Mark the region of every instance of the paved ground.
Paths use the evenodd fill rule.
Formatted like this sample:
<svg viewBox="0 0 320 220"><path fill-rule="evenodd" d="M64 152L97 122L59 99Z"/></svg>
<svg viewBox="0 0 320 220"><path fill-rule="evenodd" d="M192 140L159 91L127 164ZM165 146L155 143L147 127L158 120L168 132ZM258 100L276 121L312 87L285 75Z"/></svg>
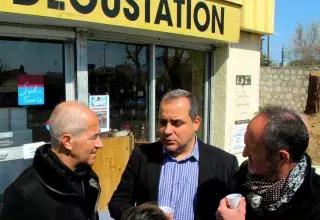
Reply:
<svg viewBox="0 0 320 220"><path fill-rule="evenodd" d="M99 213L99 220L113 220L113 218L111 218L108 211L104 211L106 212Z"/></svg>

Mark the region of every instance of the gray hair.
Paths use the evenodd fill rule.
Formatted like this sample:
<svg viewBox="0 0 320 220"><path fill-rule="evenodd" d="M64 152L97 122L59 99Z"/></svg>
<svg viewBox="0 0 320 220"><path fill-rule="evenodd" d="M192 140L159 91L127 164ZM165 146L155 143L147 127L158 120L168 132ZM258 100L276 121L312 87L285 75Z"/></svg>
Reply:
<svg viewBox="0 0 320 220"><path fill-rule="evenodd" d="M170 101L175 100L179 98L186 98L189 100L190 106L189 115L192 120L196 120L195 119L198 115L198 104L197 99L193 94L188 91L180 89L178 89L169 92L165 94L161 100L161 103L165 101Z"/></svg>
<svg viewBox="0 0 320 220"><path fill-rule="evenodd" d="M260 110L259 114L264 115L267 119L264 132L264 143L266 144L267 150L270 154L277 152L280 150L285 150L289 153L291 157L294 162L298 162L304 154L308 146L309 140L309 134L307 128L305 124L302 120L299 114L294 111L284 107L276 106L269 106Z"/></svg>
<svg viewBox="0 0 320 220"><path fill-rule="evenodd" d="M85 119L84 114L81 108L76 108L68 106L63 107L59 105L53 110L49 120L50 124L51 146L55 147L59 146L61 143L61 139L64 134L71 134L75 139L79 138L82 134L84 132L87 130L88 126L87 120ZM78 104L76 105L81 105L86 107L83 103L77 102L72 102Z"/></svg>

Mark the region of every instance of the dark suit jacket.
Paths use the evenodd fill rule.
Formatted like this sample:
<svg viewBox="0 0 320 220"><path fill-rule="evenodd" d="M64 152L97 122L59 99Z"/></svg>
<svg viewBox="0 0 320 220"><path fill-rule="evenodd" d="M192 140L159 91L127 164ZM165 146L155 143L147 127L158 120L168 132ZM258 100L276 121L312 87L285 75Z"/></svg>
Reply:
<svg viewBox="0 0 320 220"><path fill-rule="evenodd" d="M141 146L134 149L118 186L111 199L109 206L109 210L112 217L119 220L123 212L130 207L134 205L139 205L145 202L158 200L158 188L161 169L163 162L163 145L159 142ZM210 219L215 219L215 213L221 199L234 189L235 183L233 176L238 169L238 162L236 157L218 148L205 144L198 140L199 146L199 177L193 177L198 179L197 203L195 213L197 219L201 220Z"/></svg>

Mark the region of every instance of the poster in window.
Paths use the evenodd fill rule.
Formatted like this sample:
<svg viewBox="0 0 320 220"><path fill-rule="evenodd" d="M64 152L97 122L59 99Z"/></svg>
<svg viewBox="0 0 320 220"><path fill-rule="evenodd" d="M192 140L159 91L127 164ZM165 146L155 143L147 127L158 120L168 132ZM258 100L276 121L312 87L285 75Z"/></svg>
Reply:
<svg viewBox="0 0 320 220"><path fill-rule="evenodd" d="M102 132L109 131L109 107L109 95L94 95L89 97L89 105L90 109L94 111L97 115L99 119L100 131Z"/></svg>
<svg viewBox="0 0 320 220"><path fill-rule="evenodd" d="M17 79L18 83L18 105L43 105L44 103L44 79L42 75L35 75L19 74Z"/></svg>

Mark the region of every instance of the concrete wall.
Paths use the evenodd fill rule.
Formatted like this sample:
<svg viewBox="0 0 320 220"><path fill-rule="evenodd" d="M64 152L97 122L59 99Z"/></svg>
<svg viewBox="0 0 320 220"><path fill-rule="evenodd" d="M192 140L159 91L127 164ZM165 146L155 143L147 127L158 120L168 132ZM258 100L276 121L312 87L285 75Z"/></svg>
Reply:
<svg viewBox="0 0 320 220"><path fill-rule="evenodd" d="M213 117L210 118L211 130L213 134L210 143L215 146L219 147L223 149L225 142L225 131L226 109L227 77L227 62L229 54L229 49L228 45L223 47L215 48L214 59L214 73L212 85L213 92L211 105L213 109Z"/></svg>
<svg viewBox="0 0 320 220"><path fill-rule="evenodd" d="M260 72L260 106L271 105L282 105L300 112L304 112L307 98L308 85L309 79L309 73L320 72L320 67L262 67Z"/></svg>
<svg viewBox="0 0 320 220"><path fill-rule="evenodd" d="M235 121L251 119L256 111L257 113L259 106L259 86L260 64L260 41L261 37L260 35L242 32L239 43L230 45L228 65L227 104L227 116L226 122L227 124L226 129L225 150L230 152L232 131L235 126ZM236 75L242 75L251 76L251 85L236 85ZM241 152L236 154L240 164L244 159L242 156L242 149ZM243 124L239 126L245 126L248 124Z"/></svg>
<svg viewBox="0 0 320 220"><path fill-rule="evenodd" d="M251 119L254 114L258 109L259 105L259 87L260 57L260 35L246 33L242 32L239 43L230 45L223 47L219 47L215 50L213 90L213 117L211 122L213 126L213 136L212 143L217 146L229 152L231 151L231 143L232 129L235 125L235 121ZM236 85L236 75L242 75L251 76L251 85ZM241 154L238 152L239 160L242 161ZM246 126L246 124L242 124L241 126Z"/></svg>

